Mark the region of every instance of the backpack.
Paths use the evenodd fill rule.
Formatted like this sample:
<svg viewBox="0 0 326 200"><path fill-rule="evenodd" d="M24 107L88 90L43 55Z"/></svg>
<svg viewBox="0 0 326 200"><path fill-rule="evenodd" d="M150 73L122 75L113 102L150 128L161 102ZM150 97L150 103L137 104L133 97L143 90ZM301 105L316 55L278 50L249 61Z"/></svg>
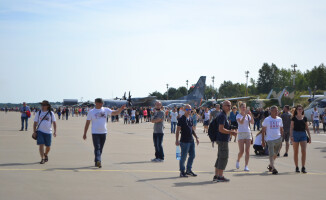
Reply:
<svg viewBox="0 0 326 200"><path fill-rule="evenodd" d="M214 143L217 139L217 135L219 131L218 130L219 126L218 121L218 117L213 120L212 121L209 125L208 131L208 135L212 143L212 147L214 147Z"/></svg>

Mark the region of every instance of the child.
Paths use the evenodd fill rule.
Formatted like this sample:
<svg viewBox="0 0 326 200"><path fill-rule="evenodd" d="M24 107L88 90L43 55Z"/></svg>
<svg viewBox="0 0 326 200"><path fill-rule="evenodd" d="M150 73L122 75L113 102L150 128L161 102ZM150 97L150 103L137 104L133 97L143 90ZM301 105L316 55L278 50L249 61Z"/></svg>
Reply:
<svg viewBox="0 0 326 200"><path fill-rule="evenodd" d="M255 150L255 154L258 155L264 155L265 153L265 151L263 147L262 146L262 129L256 136L253 147Z"/></svg>

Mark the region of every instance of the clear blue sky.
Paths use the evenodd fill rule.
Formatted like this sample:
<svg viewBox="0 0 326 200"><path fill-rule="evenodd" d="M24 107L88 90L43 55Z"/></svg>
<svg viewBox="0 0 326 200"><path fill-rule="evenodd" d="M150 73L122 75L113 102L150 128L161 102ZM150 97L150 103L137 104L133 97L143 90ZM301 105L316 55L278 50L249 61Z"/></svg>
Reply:
<svg viewBox="0 0 326 200"><path fill-rule="evenodd" d="M207 76L207 84L211 84L211 75L216 77L215 87L225 80L236 82L245 82L245 71L250 70L250 77L257 79L259 69L264 62L273 63L280 67L289 68L294 62L304 71L325 62L326 48L326 1L278 0L265 1L259 0L247 1L217 0L200 0L196 1L186 0L157 1L153 0L133 1L70 0L54 1L48 0L27 1L1 0L0 7L0 102L38 102L44 99L52 101L61 101L65 98L80 98L92 100L97 97L110 98L123 95L125 91L131 91L133 96L147 96L149 92L156 91L165 92L167 83L173 87L184 85L187 79L194 84L202 74Z"/></svg>

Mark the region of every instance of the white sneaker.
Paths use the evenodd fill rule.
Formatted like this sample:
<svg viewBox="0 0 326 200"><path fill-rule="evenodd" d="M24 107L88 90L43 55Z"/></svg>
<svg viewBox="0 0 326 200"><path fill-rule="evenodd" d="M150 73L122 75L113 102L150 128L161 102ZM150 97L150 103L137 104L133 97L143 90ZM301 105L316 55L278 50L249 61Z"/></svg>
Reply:
<svg viewBox="0 0 326 200"><path fill-rule="evenodd" d="M240 168L240 164L239 161L236 161L236 168L239 169Z"/></svg>
<svg viewBox="0 0 326 200"><path fill-rule="evenodd" d="M248 167L246 166L245 165L244 171L250 172L248 171L250 171Z"/></svg>

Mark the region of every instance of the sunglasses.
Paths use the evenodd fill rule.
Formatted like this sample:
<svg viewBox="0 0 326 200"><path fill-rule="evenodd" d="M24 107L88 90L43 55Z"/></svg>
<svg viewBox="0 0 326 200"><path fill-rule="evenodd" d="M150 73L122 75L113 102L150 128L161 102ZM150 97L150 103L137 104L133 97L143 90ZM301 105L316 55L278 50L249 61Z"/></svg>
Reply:
<svg viewBox="0 0 326 200"><path fill-rule="evenodd" d="M184 109L187 111L191 111L193 109Z"/></svg>

